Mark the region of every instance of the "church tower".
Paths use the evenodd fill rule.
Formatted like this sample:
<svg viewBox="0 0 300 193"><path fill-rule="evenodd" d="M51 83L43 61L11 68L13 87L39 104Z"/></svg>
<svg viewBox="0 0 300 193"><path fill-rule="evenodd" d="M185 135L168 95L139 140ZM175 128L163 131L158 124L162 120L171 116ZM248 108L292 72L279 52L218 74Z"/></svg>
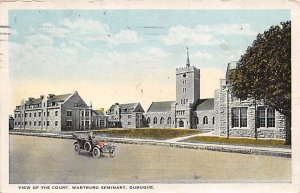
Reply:
<svg viewBox="0 0 300 193"><path fill-rule="evenodd" d="M176 69L176 103L177 101L176 110L176 115L178 122L177 127L191 128L191 120L192 110L191 112L192 107L196 104L197 100L200 99L200 70L195 67L190 65L189 52L188 47L187 50L187 57L186 66L179 68Z"/></svg>

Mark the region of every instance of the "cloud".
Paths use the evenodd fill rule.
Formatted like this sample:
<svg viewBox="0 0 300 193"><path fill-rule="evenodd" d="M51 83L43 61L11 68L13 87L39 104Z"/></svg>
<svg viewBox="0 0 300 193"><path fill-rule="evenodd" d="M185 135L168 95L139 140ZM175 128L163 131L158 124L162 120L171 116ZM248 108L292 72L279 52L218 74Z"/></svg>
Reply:
<svg viewBox="0 0 300 193"><path fill-rule="evenodd" d="M54 39L46 35L42 34L35 34L33 35L32 35L26 38L26 43L31 45L33 46L37 46L52 45L54 41L52 40Z"/></svg>
<svg viewBox="0 0 300 193"><path fill-rule="evenodd" d="M167 36L163 37L163 42L167 45L181 44L190 45L198 45L196 44L207 45L218 44L220 41L216 39L215 38L212 34L201 34L201 32L199 32L197 28L187 27L180 25L179 26L171 27L168 32Z"/></svg>
<svg viewBox="0 0 300 193"><path fill-rule="evenodd" d="M183 44L187 45L213 45L222 43L225 40L222 40L221 36L233 35L254 36L258 33L252 30L250 24L227 24L223 23L218 25L197 25L194 27L189 27L181 25L174 26L169 29L166 36L161 39L167 45Z"/></svg>
<svg viewBox="0 0 300 193"><path fill-rule="evenodd" d="M101 22L88 19L79 18L73 21L67 18L66 18L57 24L45 23L40 26L38 30L48 35L53 37L62 39L71 38L78 41L90 42L95 41L102 41L112 45L117 45L127 43L138 43L141 39L136 31L125 29L127 30L122 30L118 32L112 32L108 25L101 23Z"/></svg>

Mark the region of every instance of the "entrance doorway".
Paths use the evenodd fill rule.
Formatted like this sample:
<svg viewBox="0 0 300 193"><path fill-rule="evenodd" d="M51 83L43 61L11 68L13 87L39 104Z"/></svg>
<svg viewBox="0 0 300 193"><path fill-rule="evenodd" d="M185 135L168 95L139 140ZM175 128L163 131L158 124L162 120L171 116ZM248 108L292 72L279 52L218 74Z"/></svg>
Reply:
<svg viewBox="0 0 300 193"><path fill-rule="evenodd" d="M179 121L179 127L184 127L184 122L183 121Z"/></svg>

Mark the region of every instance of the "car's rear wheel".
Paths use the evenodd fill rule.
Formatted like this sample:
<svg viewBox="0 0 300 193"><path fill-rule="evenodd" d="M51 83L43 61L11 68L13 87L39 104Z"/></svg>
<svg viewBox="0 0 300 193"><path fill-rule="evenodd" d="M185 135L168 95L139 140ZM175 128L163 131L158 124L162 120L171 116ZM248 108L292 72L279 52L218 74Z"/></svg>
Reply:
<svg viewBox="0 0 300 193"><path fill-rule="evenodd" d="M77 153L77 156L80 152L80 147L78 143L77 142L74 146L74 151L76 155Z"/></svg>
<svg viewBox="0 0 300 193"><path fill-rule="evenodd" d="M101 153L100 149L98 147L94 147L93 150L93 156L96 160L97 159L100 157Z"/></svg>
<svg viewBox="0 0 300 193"><path fill-rule="evenodd" d="M84 145L84 150L88 151L89 153L92 149L92 147L90 142L85 142Z"/></svg>

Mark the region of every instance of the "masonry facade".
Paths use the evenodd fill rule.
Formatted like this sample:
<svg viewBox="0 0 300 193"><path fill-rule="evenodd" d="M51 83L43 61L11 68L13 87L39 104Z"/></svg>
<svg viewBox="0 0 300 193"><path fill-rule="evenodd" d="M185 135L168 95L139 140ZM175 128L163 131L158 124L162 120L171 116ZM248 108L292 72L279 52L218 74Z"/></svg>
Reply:
<svg viewBox="0 0 300 193"><path fill-rule="evenodd" d="M112 128L116 127L129 128L140 128L144 126L144 114L143 116L144 110L140 103L133 103L123 104L115 103L106 111L108 126Z"/></svg>
<svg viewBox="0 0 300 193"><path fill-rule="evenodd" d="M90 129L92 125L92 110L83 100L79 95L77 91L73 92L75 93L60 95L49 94L48 96L42 95L38 98L29 97L28 100L23 100L20 105L15 107L17 108L14 111L14 129L22 129L48 131L62 131L81 130Z"/></svg>
<svg viewBox="0 0 300 193"><path fill-rule="evenodd" d="M232 88L229 81L229 76L231 72L235 69L235 63L229 63L227 69L226 78L220 80L220 85L219 89L215 91L215 107L214 109L216 116L215 134L220 136L233 137L267 138L272 138L285 139L285 131L286 125L285 120L285 116L281 114L277 111L264 104L263 101L256 100L248 98L246 99L240 99L235 97L232 93Z"/></svg>
<svg viewBox="0 0 300 193"><path fill-rule="evenodd" d="M195 67L190 65L189 54L187 50L187 61L185 66L180 68L176 68L176 100L174 101L152 102L146 114L145 114L147 126L151 128L183 128L192 129L213 130L215 122L214 113L214 99L200 99L200 70Z"/></svg>

